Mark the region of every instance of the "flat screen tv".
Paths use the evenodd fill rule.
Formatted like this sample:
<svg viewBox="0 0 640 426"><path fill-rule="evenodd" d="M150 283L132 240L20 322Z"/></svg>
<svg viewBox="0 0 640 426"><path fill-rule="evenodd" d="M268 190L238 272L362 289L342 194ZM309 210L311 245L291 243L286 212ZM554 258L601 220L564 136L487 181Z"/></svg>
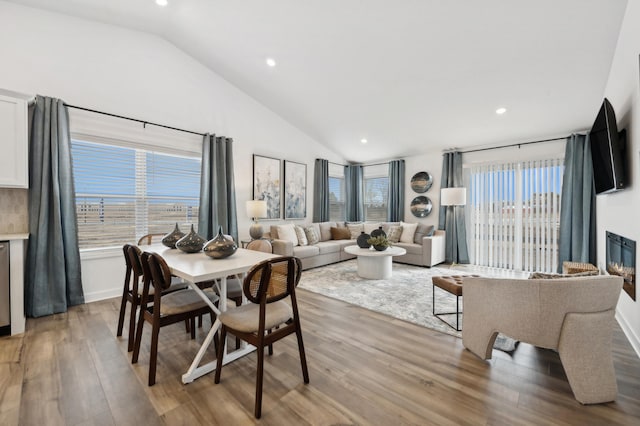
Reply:
<svg viewBox="0 0 640 426"><path fill-rule="evenodd" d="M614 192L625 188L625 172L624 168L625 142L625 131L618 132L614 110L609 101L605 98L589 134L596 194Z"/></svg>

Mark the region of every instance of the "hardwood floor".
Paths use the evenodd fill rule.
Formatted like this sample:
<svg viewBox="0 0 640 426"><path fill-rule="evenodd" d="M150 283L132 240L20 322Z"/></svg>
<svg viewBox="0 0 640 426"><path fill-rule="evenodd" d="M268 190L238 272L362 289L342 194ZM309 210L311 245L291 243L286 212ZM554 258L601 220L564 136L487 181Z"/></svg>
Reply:
<svg viewBox="0 0 640 426"><path fill-rule="evenodd" d="M149 330L146 326L139 364L131 365L126 338L115 338L119 299L114 299L73 307L68 313L28 320L25 335L0 339L0 425L8 425L226 425L264 424L269 425L483 425L557 424L566 425L640 424L640 361L617 325L613 345L619 392L617 402L585 407L574 400L556 352L521 344L512 356L495 350L491 362L481 361L462 347L462 340L302 290L298 292L311 383L304 386L294 335L276 343L274 356L265 356L263 415L259 423L253 418L256 354L252 354L223 367L221 384L215 385L211 374L184 386L180 380L206 333L199 331L197 341L190 341L183 324L166 327L160 332L157 384L147 387Z"/></svg>

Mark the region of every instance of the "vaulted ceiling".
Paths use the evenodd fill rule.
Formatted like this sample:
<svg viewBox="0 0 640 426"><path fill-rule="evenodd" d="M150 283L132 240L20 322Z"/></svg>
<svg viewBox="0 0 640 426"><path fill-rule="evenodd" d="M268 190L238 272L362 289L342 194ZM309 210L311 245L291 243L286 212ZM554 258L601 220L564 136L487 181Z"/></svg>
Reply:
<svg viewBox="0 0 640 426"><path fill-rule="evenodd" d="M408 156L444 148L488 145L552 137L589 128L602 100L627 0L459 0L455 1L433 0L168 0L168 6L160 7L152 0L12 0L17 3L155 34L169 41L321 143L350 160L371 161ZM278 65L268 68L265 59L274 58ZM494 111L501 106L508 110L500 116Z"/></svg>

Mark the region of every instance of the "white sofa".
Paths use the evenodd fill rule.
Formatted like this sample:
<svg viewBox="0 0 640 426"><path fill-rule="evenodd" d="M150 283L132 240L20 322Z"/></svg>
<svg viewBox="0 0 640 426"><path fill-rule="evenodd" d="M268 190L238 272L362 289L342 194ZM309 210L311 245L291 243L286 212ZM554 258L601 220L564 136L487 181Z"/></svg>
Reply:
<svg viewBox="0 0 640 426"><path fill-rule="evenodd" d="M273 253L285 256L295 256L301 259L303 269L307 269L350 259L356 257L345 252L344 247L356 244L357 233L353 233L350 239L340 239L336 240L331 238L331 228L347 228L347 224L343 222L325 222L321 223L301 224L297 226L306 227L313 226L317 231L321 241L311 245L301 245L296 241L279 238L277 225L271 226L270 232L265 234L266 238L272 239ZM393 257L393 261L397 262L429 267L444 262L445 244L445 231L435 230L432 236L425 236L413 239L411 243L403 242L393 243L393 245L404 248L407 254ZM381 222L363 224L364 230L368 232L381 226L386 233L393 225L399 226L401 223ZM356 224L348 223L352 226Z"/></svg>

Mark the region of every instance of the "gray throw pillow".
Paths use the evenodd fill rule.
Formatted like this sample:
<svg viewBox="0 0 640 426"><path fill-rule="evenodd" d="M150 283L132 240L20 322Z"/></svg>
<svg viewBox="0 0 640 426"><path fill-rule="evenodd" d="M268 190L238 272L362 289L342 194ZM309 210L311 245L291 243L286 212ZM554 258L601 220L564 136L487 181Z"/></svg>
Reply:
<svg viewBox="0 0 640 426"><path fill-rule="evenodd" d="M426 236L428 236L426 237L433 236L435 229L433 225L418 224L418 226L414 235L414 243L418 244L422 244L422 238Z"/></svg>

